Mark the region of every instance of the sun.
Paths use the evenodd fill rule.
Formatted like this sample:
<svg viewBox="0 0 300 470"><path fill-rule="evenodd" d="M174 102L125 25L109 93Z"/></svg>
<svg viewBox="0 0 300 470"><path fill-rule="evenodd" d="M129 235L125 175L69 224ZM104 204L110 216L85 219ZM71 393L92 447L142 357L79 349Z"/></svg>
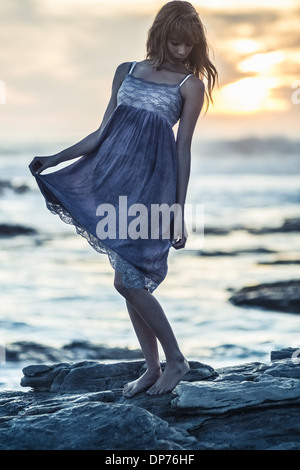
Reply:
<svg viewBox="0 0 300 470"><path fill-rule="evenodd" d="M272 90L277 88L281 85L279 79L275 77L269 77L258 76L254 77L248 77L242 78L236 81L223 86L220 90L216 90L214 101L215 103L215 112L223 114L247 114L256 113L260 111L281 111L286 109L287 105L283 100L275 99L272 95Z"/></svg>

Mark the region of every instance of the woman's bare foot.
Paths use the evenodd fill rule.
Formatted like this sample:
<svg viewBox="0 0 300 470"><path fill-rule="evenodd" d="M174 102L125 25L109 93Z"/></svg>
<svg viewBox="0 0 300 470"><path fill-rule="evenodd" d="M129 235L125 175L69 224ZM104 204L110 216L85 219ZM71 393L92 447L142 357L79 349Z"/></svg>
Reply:
<svg viewBox="0 0 300 470"><path fill-rule="evenodd" d="M150 388L146 393L149 395L156 395L171 392L186 374L190 369L188 362L184 359L175 363L167 363L163 373L159 378Z"/></svg>
<svg viewBox="0 0 300 470"><path fill-rule="evenodd" d="M157 381L161 374L162 373L160 367L156 370L154 371L147 370L141 377L134 381L130 382L124 386L123 390L123 394L125 398L130 398L139 393L146 390L147 389Z"/></svg>

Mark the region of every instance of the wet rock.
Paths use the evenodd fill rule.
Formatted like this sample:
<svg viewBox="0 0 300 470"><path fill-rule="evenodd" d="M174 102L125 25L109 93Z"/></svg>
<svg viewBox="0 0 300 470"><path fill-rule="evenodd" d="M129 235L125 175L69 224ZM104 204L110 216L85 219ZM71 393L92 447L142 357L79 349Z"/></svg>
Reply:
<svg viewBox="0 0 300 470"><path fill-rule="evenodd" d="M282 265L289 265L300 264L300 259L276 259L272 261L261 261L256 264L269 266Z"/></svg>
<svg viewBox="0 0 300 470"><path fill-rule="evenodd" d="M56 362L62 362L77 361L85 359L92 360L110 359L114 360L127 359L141 359L143 356L141 350L135 350L127 348L114 347L110 347L103 345L94 344L87 341L74 341L60 348L29 341L18 341L6 345L6 361L11 362L24 361L29 362L34 361L35 363Z"/></svg>
<svg viewBox="0 0 300 470"><path fill-rule="evenodd" d="M300 349L298 348L294 348L290 347L288 348L284 348L278 351L272 351L271 354L271 360L274 361L279 361L285 359L290 359L294 362L297 362L297 358L299 358L300 354Z"/></svg>
<svg viewBox="0 0 300 470"><path fill-rule="evenodd" d="M218 236L222 235L226 235L230 234L231 230L230 228L220 227L205 226L204 231L205 235L214 235Z"/></svg>
<svg viewBox="0 0 300 470"><path fill-rule="evenodd" d="M297 218L293 217L295 218L290 218L285 220L281 225L273 227L265 227L254 229L256 228L248 228L248 232L259 235L263 234L274 233L280 233L299 232L300 230L300 218Z"/></svg>
<svg viewBox="0 0 300 470"><path fill-rule="evenodd" d="M63 351L68 353L72 355L74 361L80 358L93 359L99 360L104 359L137 359L144 358L140 349L133 349L117 347L110 347L103 345L93 344L87 341L74 341L62 347Z"/></svg>
<svg viewBox="0 0 300 470"><path fill-rule="evenodd" d="M29 366L23 369L24 376L21 381L21 386L31 388L38 391L42 391L65 393L81 393L122 388L129 381L134 380L145 372L145 361L138 361L122 362L107 364L94 361L86 361L73 364L63 363L50 366L42 365L35 365ZM191 360L190 365L191 369L185 377L186 381L195 381L218 376L217 372L210 366Z"/></svg>
<svg viewBox="0 0 300 470"><path fill-rule="evenodd" d="M34 391L24 392L4 392L0 394L0 450L46 449L143 450L280 450L296 449L300 439L300 370L299 361L295 360L295 348L287 348L281 351L273 351L270 357L276 359L268 364L256 362L221 368L217 370L198 362L191 362L191 371L172 393L151 397L142 392L129 400L122 395L123 383L134 379L145 370L144 362L140 361L105 364L93 361L50 365L44 364L33 365L25 368L22 383L25 387L32 387Z"/></svg>
<svg viewBox="0 0 300 470"><path fill-rule="evenodd" d="M279 225L260 227L253 227L245 225L240 224L229 227L221 227L205 226L204 231L205 235L211 235L220 236L229 235L233 231L245 231L255 235L261 235L273 233L294 233L300 231L300 218L294 217L283 220L285 221Z"/></svg>
<svg viewBox="0 0 300 470"><path fill-rule="evenodd" d="M231 381L226 377L217 381L208 381L196 383L185 383L178 386L176 390L178 397L172 401L172 405L175 412L183 412L195 415L195 413L203 415L207 414L212 415L224 414L229 412L261 406L265 403L278 402L287 403L294 400L300 400L300 382L299 378L271 377L265 373L251 381L247 380L240 381L237 376Z"/></svg>
<svg viewBox="0 0 300 470"><path fill-rule="evenodd" d="M0 194L5 190L7 190L8 189L13 191L18 194L22 194L26 192L30 191L30 187L24 183L17 183L12 181L6 180L0 180Z"/></svg>
<svg viewBox="0 0 300 470"><path fill-rule="evenodd" d="M293 448L295 442L300 436L300 426L297 422L300 417L300 367L289 360L284 360L270 365L254 363L247 365L244 370L242 365L237 368L226 368L217 371L221 374L213 381L205 381L194 384L181 383L176 389L177 396L172 402L172 407L175 413L185 416L177 426L182 427L198 439L198 449L231 450L262 450L271 449L277 446L283 450ZM230 374L230 370L234 370L234 374ZM241 381L241 376L247 379Z"/></svg>
<svg viewBox="0 0 300 470"><path fill-rule="evenodd" d="M296 233L300 231L300 218L294 217L284 220L280 225L260 227L253 227L245 225L240 224L234 225L230 227L223 227L205 226L204 231L205 235L216 236L228 236L231 232L240 231L245 231L254 235L260 235L276 233ZM239 252L237 251L231 253L239 254ZM265 252L273 252L270 250L266 250ZM224 253L221 250L220 253ZM264 252L263 249L261 252ZM255 248L253 251L255 252ZM243 252L243 250L240 251Z"/></svg>
<svg viewBox="0 0 300 470"><path fill-rule="evenodd" d="M35 229L16 224L17 225L9 224L0 224L0 236L4 237L8 237L22 235L33 235L37 233Z"/></svg>
<svg viewBox="0 0 300 470"><path fill-rule="evenodd" d="M8 450L108 450L132 449L136 450L167 449L183 449L186 444L195 442L195 438L189 436L187 432L170 427L167 422L150 413L145 409L128 404L108 403L103 402L100 396L91 394L79 397L69 396L67 400L59 400L46 398L46 402L40 403L35 397L31 402L27 399L27 405L20 411L22 415L21 419L8 419L0 424L0 448Z"/></svg>
<svg viewBox="0 0 300 470"><path fill-rule="evenodd" d="M263 247L258 247L256 248L248 248L236 250L227 251L219 250L210 251L206 250L200 250L199 249L198 254L202 256L212 257L227 256L234 256L252 254L256 255L259 254L271 254L275 253L274 251Z"/></svg>
<svg viewBox="0 0 300 470"><path fill-rule="evenodd" d="M300 313L300 280L292 280L288 281L284 281L257 285L245 287L235 292L229 299L234 304L238 306L245 306L260 307L273 310L292 313Z"/></svg>

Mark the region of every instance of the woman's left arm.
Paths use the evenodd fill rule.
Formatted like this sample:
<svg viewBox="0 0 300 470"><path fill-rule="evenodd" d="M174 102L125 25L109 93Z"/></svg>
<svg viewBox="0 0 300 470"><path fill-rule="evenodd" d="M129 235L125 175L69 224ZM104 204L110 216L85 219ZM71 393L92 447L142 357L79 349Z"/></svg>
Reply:
<svg viewBox="0 0 300 470"><path fill-rule="evenodd" d="M181 93L184 100L183 110L179 124L176 141L177 149L177 158L178 162L177 171L177 191L176 202L182 207L183 220L184 222L184 209L190 173L191 159L191 146L194 130L204 102L204 95L205 87L203 82L196 77L190 77L181 88ZM179 239L173 245L174 249L184 248L186 241L186 236L183 229L181 235L177 235ZM176 233L174 238L176 241Z"/></svg>

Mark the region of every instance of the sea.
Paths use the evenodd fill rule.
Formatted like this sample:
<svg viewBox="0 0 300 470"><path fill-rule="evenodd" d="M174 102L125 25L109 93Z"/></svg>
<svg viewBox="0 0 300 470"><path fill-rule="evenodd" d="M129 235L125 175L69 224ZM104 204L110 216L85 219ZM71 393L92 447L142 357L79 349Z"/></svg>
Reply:
<svg viewBox="0 0 300 470"><path fill-rule="evenodd" d="M165 310L183 352L188 359L202 362L215 368L255 361L269 363L271 351L287 347L300 347L300 315L255 307L236 306L230 300L233 291L251 285L299 278L300 240L299 233L275 230L291 218L300 219L300 142L282 137L274 138L247 137L235 140L195 141L192 150L193 156L187 203L201 207L203 228L191 226L191 231L185 250L170 250L168 276L154 294ZM139 348L124 302L113 286L113 271L105 255L97 253L74 229L49 212L28 166L35 154L46 155L65 147L63 142L51 142L47 145L28 142L22 144L0 144L0 225L34 230L0 236L0 390L20 390L21 368L27 365L19 361L13 362L5 360L5 351L9 344L16 342L31 342L59 348L74 341L82 341L113 347ZM288 263L276 264L276 260L289 260Z"/></svg>

